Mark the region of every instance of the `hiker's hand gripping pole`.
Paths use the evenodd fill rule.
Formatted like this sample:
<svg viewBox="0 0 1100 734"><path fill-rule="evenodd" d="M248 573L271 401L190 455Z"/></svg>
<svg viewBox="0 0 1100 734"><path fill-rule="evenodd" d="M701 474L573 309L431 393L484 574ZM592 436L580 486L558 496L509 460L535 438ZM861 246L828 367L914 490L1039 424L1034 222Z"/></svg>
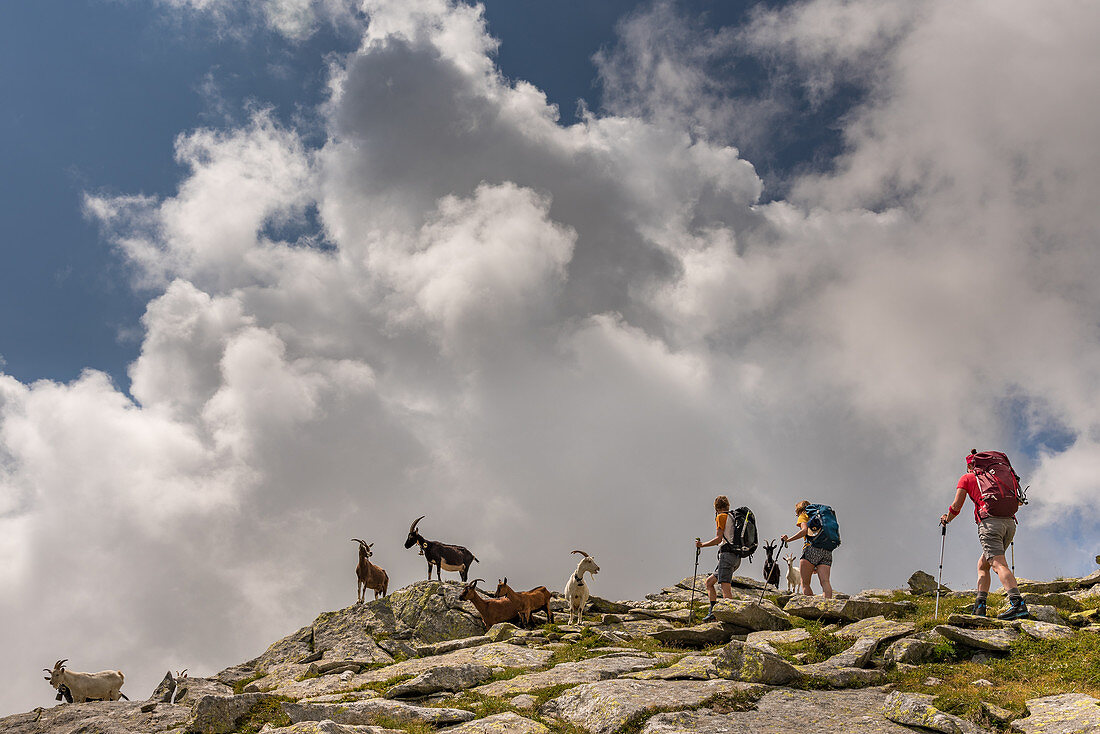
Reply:
<svg viewBox="0 0 1100 734"><path fill-rule="evenodd" d="M934 619L938 619L938 611L940 592L942 585L942 580L943 562L947 523L941 519L941 550L939 564L939 576L937 582L935 610Z"/></svg>

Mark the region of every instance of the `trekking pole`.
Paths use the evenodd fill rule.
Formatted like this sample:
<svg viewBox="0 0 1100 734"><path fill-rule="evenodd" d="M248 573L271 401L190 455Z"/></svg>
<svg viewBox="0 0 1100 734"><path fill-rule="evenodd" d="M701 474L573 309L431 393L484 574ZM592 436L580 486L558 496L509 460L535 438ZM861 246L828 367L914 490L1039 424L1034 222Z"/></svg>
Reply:
<svg viewBox="0 0 1100 734"><path fill-rule="evenodd" d="M695 551L695 562L692 580L692 584L691 595L689 603L689 614L688 621L689 625L693 624L694 618L694 597L697 584L698 566L701 549L697 544ZM697 537L695 540L698 542L702 539Z"/></svg>
<svg viewBox="0 0 1100 734"><path fill-rule="evenodd" d="M1015 576L1014 555L1014 541L1010 542L1011 564L1011 569L1013 573L1013 576Z"/></svg>
<svg viewBox="0 0 1100 734"><path fill-rule="evenodd" d="M946 523L941 523L941 550L939 564L939 577L937 581L936 597L934 619L938 619L938 609L940 596L940 592L942 585L943 560L946 535Z"/></svg>
<svg viewBox="0 0 1100 734"><path fill-rule="evenodd" d="M761 594L758 600L757 604L758 606L762 604L763 597L767 587L769 585L766 580L761 590ZM782 556L782 553L785 548L788 542L783 540L779 549L776 553L776 557L777 559ZM776 587L778 592L778 585L777 587ZM777 561L774 562L777 564Z"/></svg>

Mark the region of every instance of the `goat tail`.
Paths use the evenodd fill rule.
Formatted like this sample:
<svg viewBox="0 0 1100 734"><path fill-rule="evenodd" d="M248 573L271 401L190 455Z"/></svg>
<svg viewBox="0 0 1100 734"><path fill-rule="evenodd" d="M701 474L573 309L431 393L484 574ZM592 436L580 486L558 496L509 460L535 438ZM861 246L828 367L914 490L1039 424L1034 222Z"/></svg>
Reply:
<svg viewBox="0 0 1100 734"><path fill-rule="evenodd" d="M120 691L119 693L120 699L121 700L125 700L129 701L130 700L125 694Z"/></svg>

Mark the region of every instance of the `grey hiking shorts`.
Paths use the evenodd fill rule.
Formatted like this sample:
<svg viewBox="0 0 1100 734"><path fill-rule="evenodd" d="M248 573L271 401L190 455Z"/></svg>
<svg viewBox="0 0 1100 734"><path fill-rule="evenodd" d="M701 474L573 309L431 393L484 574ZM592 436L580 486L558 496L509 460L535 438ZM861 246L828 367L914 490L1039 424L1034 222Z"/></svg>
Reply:
<svg viewBox="0 0 1100 734"><path fill-rule="evenodd" d="M983 556L988 562L997 556L1004 556L1007 549L1014 537L1016 526L1014 518L988 517L978 524L978 534Z"/></svg>
<svg viewBox="0 0 1100 734"><path fill-rule="evenodd" d="M733 552L725 552L719 551L718 556L718 563L714 572L719 584L731 583L734 572L738 569L741 561L740 556Z"/></svg>

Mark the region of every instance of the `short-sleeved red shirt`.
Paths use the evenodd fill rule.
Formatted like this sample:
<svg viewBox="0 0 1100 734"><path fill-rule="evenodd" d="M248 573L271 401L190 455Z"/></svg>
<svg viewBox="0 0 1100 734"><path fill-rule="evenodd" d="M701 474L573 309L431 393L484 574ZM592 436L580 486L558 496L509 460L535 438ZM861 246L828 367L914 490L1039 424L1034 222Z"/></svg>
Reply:
<svg viewBox="0 0 1100 734"><path fill-rule="evenodd" d="M957 489L964 489L974 503L974 515L976 524L980 524L981 520L981 512L986 508L981 496L976 476L972 473L967 472L958 480Z"/></svg>

